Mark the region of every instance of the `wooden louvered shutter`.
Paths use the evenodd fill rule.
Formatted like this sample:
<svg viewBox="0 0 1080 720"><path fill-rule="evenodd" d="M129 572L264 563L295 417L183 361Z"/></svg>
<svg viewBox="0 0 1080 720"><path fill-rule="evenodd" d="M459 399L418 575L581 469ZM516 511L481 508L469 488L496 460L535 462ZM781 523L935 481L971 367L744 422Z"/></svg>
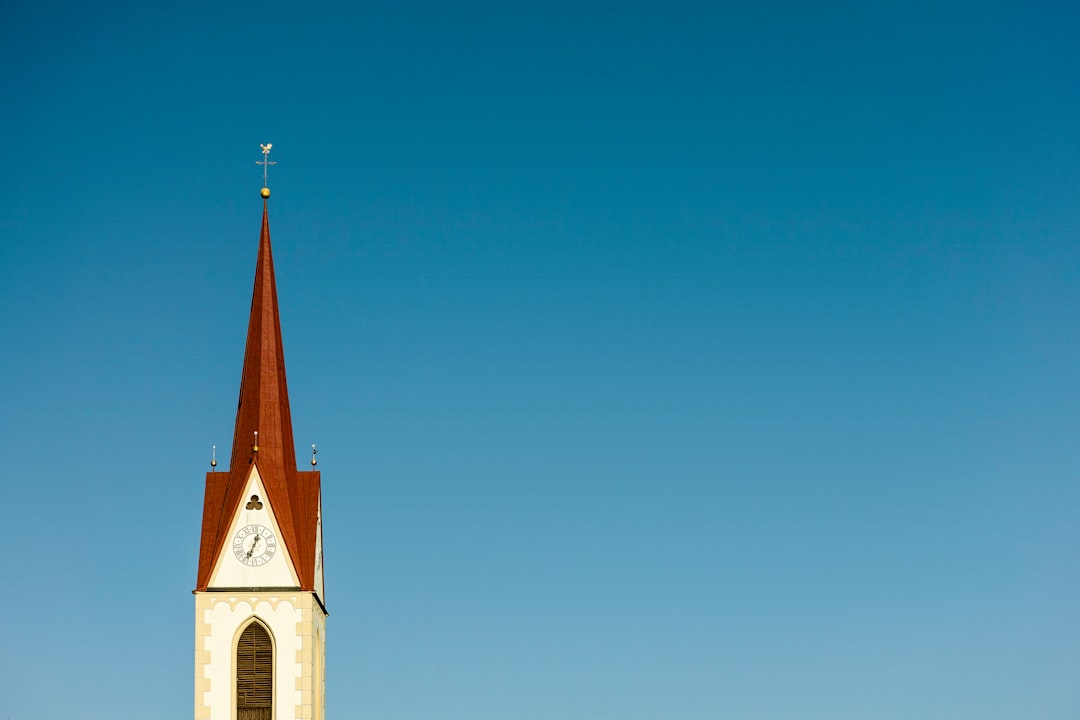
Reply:
<svg viewBox="0 0 1080 720"><path fill-rule="evenodd" d="M272 714L273 680L273 657L272 644L268 633L258 622L252 622L242 633L238 643L236 656L237 684L237 720L271 720Z"/></svg>

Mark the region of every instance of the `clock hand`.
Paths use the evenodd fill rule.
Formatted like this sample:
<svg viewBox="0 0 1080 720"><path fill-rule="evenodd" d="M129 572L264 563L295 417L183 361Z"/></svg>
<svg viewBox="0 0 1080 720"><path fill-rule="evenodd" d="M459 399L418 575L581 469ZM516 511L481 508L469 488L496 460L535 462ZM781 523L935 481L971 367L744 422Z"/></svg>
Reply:
<svg viewBox="0 0 1080 720"><path fill-rule="evenodd" d="M258 544L260 537L256 535L251 547L247 553L247 557L251 558Z"/></svg>

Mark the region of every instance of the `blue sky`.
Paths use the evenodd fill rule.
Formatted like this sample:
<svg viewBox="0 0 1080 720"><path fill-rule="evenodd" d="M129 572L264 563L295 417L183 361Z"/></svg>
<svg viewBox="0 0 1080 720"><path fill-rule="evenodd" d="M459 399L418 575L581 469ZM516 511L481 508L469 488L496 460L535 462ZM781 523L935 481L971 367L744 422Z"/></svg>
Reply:
<svg viewBox="0 0 1080 720"><path fill-rule="evenodd" d="M203 478L212 443L228 458L260 223L259 143L274 143L270 215L298 457L316 441L323 473L328 607L328 709L333 717L496 720L1074 718L1080 713L1080 461L1079 242L1080 13L1067 3L401 4L7 4L0 12L0 338L0 433L7 593L1 593L0 718L191 717L193 599Z"/></svg>

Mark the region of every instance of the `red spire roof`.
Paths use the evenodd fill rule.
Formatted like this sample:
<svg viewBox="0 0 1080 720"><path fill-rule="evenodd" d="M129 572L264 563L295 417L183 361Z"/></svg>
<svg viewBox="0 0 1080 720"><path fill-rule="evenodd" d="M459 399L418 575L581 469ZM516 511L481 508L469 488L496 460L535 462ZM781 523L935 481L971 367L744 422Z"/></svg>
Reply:
<svg viewBox="0 0 1080 720"><path fill-rule="evenodd" d="M240 505L245 484L253 463L257 466L271 508L279 525L283 542L299 576L302 589L314 589L315 540L319 499L319 472L297 472L286 377L266 200L264 210L230 465L228 472L207 474L197 590L206 590L216 560L225 544L230 523Z"/></svg>

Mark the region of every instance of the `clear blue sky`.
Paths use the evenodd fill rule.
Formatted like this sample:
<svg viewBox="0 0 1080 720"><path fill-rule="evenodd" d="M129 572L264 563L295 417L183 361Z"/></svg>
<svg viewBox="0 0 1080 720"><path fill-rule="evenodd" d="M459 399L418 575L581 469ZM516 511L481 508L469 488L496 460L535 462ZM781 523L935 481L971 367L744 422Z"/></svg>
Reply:
<svg viewBox="0 0 1080 720"><path fill-rule="evenodd" d="M212 443L228 458L261 214L259 143L273 142L271 218L296 442L321 447L326 529L329 717L398 720L1005 720L1075 720L1080 706L1080 12L1073 3L398 4L16 3L0 10L0 444L4 517L0 719L192 717L193 601L202 488Z"/></svg>

